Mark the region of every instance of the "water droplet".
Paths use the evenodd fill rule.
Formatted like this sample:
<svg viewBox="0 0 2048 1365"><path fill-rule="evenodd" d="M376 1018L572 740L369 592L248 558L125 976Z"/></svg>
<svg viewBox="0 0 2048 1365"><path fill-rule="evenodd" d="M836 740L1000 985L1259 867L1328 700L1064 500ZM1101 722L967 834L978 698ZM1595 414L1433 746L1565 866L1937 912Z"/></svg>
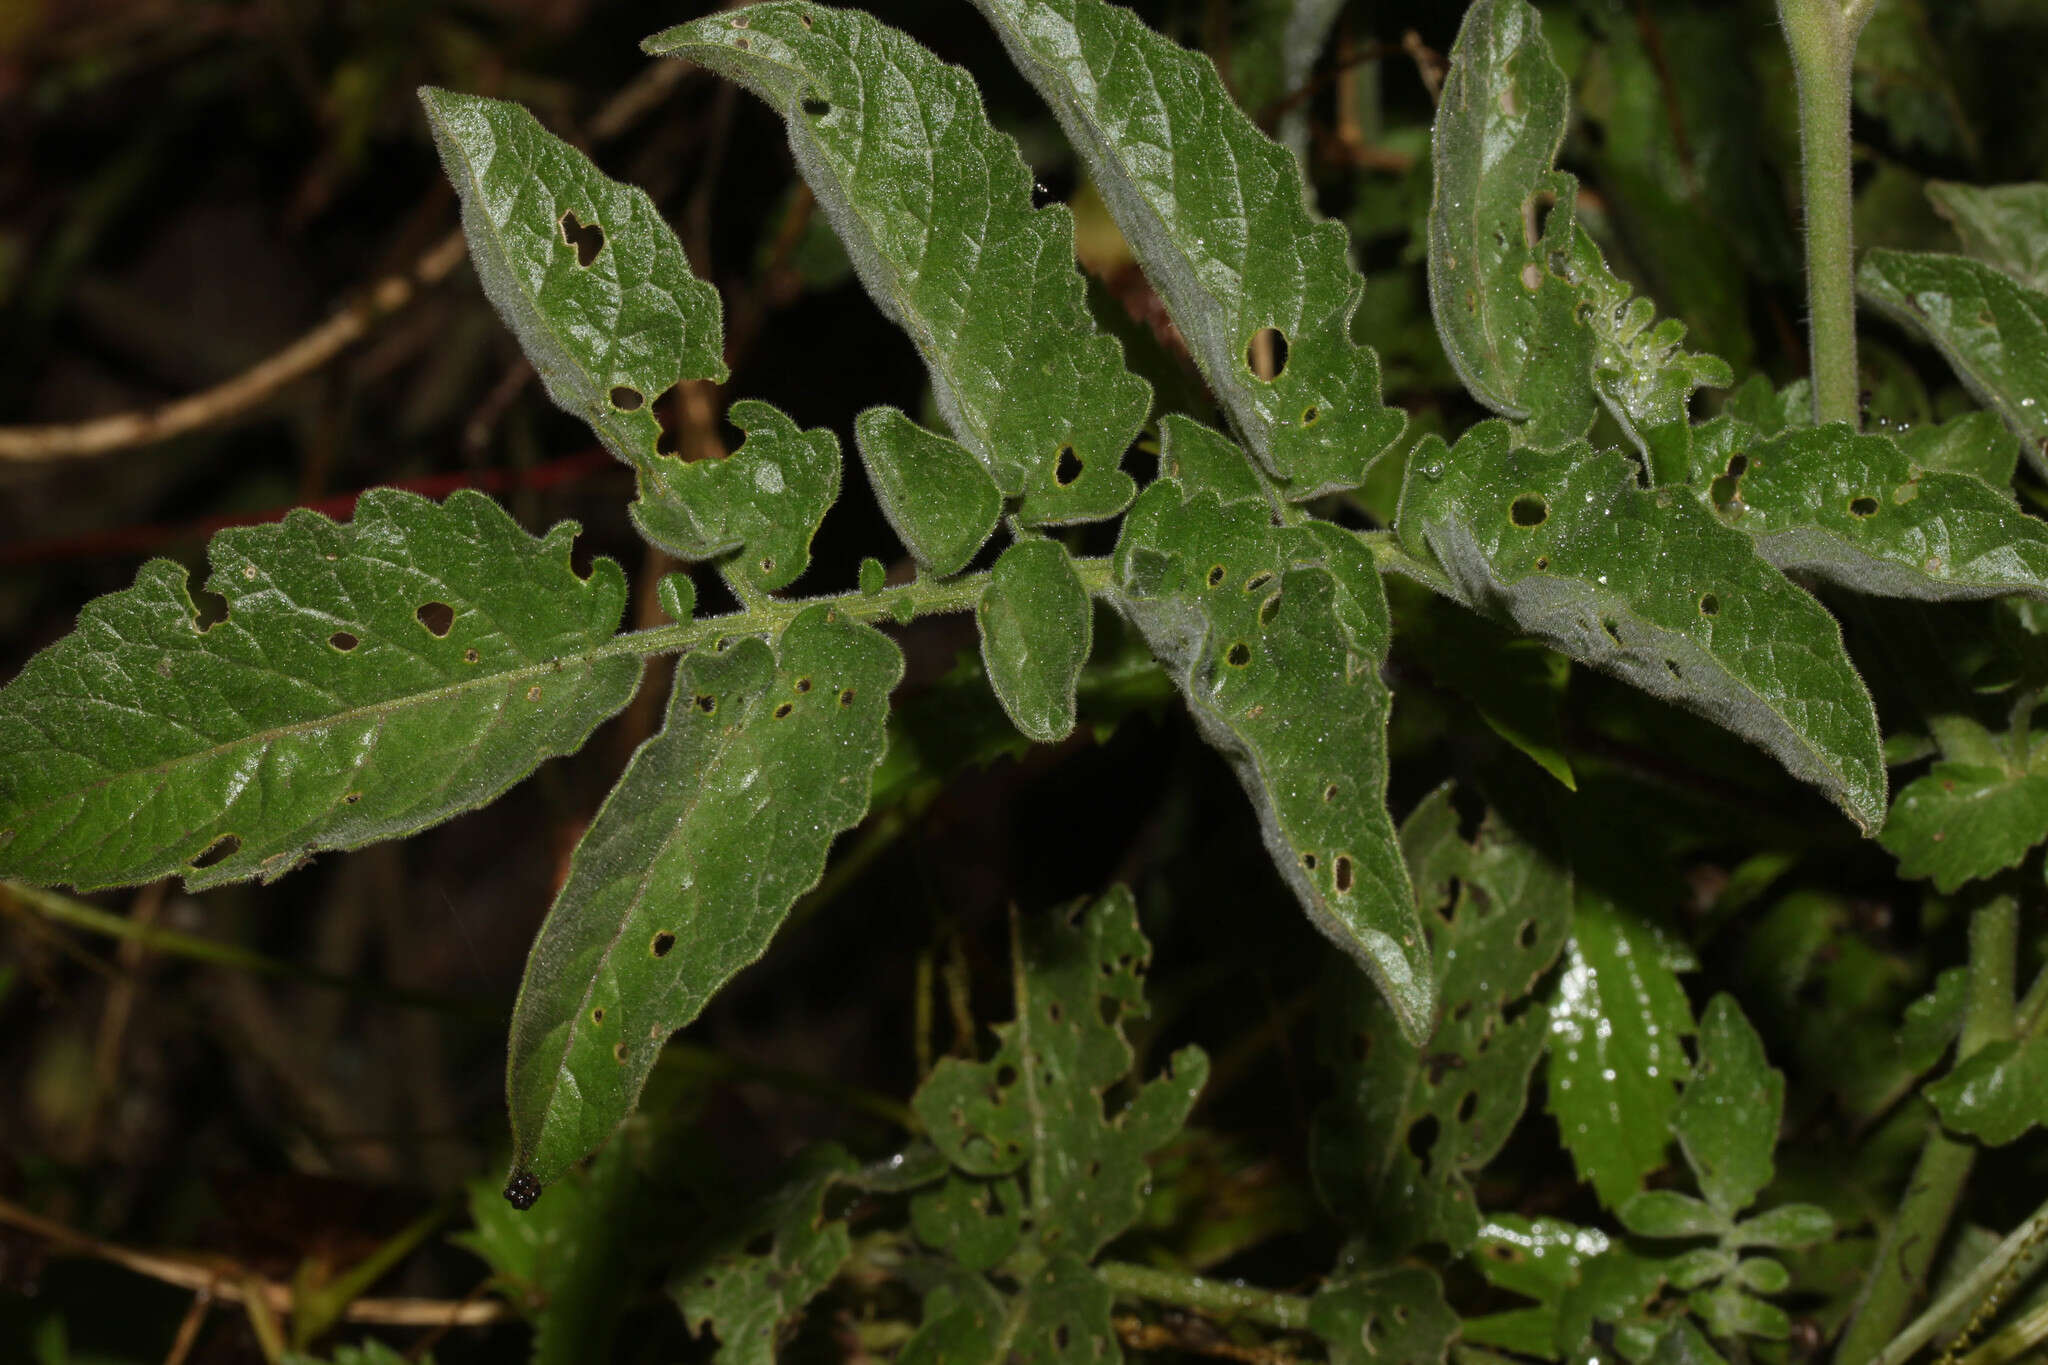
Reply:
<svg viewBox="0 0 2048 1365"><path fill-rule="evenodd" d="M1432 481L1440 480L1445 472L1442 462L1438 460L1431 460L1422 467L1424 477Z"/></svg>

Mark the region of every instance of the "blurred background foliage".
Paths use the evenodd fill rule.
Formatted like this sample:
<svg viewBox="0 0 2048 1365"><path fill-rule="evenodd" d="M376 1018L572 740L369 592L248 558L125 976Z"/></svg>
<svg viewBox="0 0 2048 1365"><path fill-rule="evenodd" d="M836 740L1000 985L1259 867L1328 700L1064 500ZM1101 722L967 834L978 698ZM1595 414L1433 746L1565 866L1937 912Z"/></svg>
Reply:
<svg viewBox="0 0 2048 1365"><path fill-rule="evenodd" d="M569 516L633 577L643 624L662 570L625 521L631 480L545 399L464 266L375 304L380 281L416 279L456 219L412 92L425 83L516 99L656 198L726 302L735 396L763 397L846 436L862 407L926 402L912 348L865 300L793 172L772 114L699 73L642 59L638 39L691 13L602 0L4 0L0 42L0 427L64 425L157 406L227 381L340 315L362 334L275 392L170 439L72 459L35 447L0 458L0 677L70 628L80 605L164 554L199 570L211 530L309 503L341 516L365 486L486 487L533 530ZM499 1274L449 1237L469 1222L464 1188L503 1170L502 1027L526 949L585 820L658 711L655 686L590 744L487 809L408 842L327 859L278 883L188 896L173 884L81 902L0 895L0 1360L255 1362L275 1348L243 1285L297 1285L301 1312L367 1291L410 1327L346 1322L320 1346L376 1340L451 1362L516 1358L528 1331L495 1307L526 1293L492 1208L472 1238ZM1198 1040L1216 1064L1189 1131L1156 1161L1154 1196L1127 1254L1278 1287L1310 1282L1342 1238L1311 1192L1306 1135L1329 1081L1317 1040L1318 995L1348 988L1270 870L1236 786L1144 663L1103 672L1072 742L1026 752L972 677L972 626L943 618L900 631L910 665L877 809L776 944L674 1047L628 1151L661 1217L591 1186L553 1199L553 1223L621 1285L622 1361L708 1356L656 1292L660 1268L733 1198L820 1138L879 1154L922 1070L1005 1012L1005 914L1129 882L1158 951L1153 1016L1134 1036L1148 1066ZM1700 956L1689 992L1735 991L1791 1081L1779 1183L1866 1234L1826 1250L1844 1294L1868 1255L1867 1224L1916 1143L1891 1031L1936 964L1960 960L1960 918L1765 761L1723 734L1396 584L1396 813L1449 777L1497 804L1550 803L1567 823L1627 841L1625 913L1676 928ZM1791 81L1770 0L1552 0L1545 20L1576 93L1565 163L1584 179L1583 214L1619 271L1737 368L1782 384L1804 372ZM1350 0L1306 77L1283 69L1288 0L1144 0L1154 25L1213 54L1245 106L1303 150L1324 211L1350 224L1370 286L1356 323L1417 435L1473 421L1428 319L1422 261L1431 103L1462 6L1445 0ZM1857 60L1857 228L1861 243L1952 250L1925 183L2048 179L2048 0L1882 0ZM967 5L879 0L870 8L976 73L995 121L1018 138L1046 196L1074 202L1092 301L1170 410L1208 407L1171 327L1056 132ZM1943 649L2005 608L1833 602L1901 743L2031 662ZM1486 1208L1573 1217L1595 1210L1537 1105L1477 1182ZM1872 323L1864 367L1875 420L1924 423L1969 406L1932 354ZM850 588L857 558L891 542L858 479L825 524L806 590ZM794 1351L820 1360L888 1353L857 1287L832 1290ZM214 1306L131 1258L140 1246L205 1253ZM2040 1186L2040 1160L2007 1148L1974 1186L1993 1225L2005 1176ZM1353 510L1384 523L1400 478L1390 456ZM423 1333L459 1300L493 1323ZM1490 1290L1454 1279L1453 1302L1483 1312Z"/></svg>

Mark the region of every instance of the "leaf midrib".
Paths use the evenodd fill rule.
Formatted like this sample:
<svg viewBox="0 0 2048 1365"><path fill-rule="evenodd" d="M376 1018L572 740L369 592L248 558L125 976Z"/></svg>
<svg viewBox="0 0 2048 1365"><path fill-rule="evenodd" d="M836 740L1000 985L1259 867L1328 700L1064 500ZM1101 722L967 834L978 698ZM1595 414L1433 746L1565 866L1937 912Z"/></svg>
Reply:
<svg viewBox="0 0 2048 1365"><path fill-rule="evenodd" d="M380 719L414 707L422 707L497 685L560 673L572 665L587 668L627 652L613 647L615 640L584 652L538 662L519 669L485 674L435 689L411 693L257 731L206 748L188 751L151 765L112 771L90 783L58 793L38 805L20 807L20 817L27 820L61 801L90 798L115 782L171 772L184 765L208 762L250 745L264 745L363 719Z"/></svg>

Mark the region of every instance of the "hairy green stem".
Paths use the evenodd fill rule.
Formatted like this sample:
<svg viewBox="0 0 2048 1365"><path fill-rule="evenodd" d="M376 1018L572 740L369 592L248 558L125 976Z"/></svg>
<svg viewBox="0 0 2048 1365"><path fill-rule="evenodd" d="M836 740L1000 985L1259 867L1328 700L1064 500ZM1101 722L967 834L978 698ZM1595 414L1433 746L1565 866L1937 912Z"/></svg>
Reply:
<svg viewBox="0 0 2048 1365"><path fill-rule="evenodd" d="M2024 1275L2027 1260L2037 1259L2042 1249L2042 1237L2048 1234L2048 1202L2043 1203L1953 1288L1896 1337L1871 1365L1900 1365L1935 1336L1943 1324L1962 1311L1980 1304L1976 1317L1985 1319L1996 1312L1998 1289L2009 1268Z"/></svg>
<svg viewBox="0 0 2048 1365"><path fill-rule="evenodd" d="M1976 1146L1949 1136L1936 1122L1932 1127L1895 1216L1882 1241L1852 1319L1835 1356L1836 1365L1871 1365L1886 1351L1926 1289L1929 1273L1974 1164ZM1962 1062L1987 1043L2012 1037L2017 949L2017 907L2012 898L2000 896L1981 907L1972 919L1969 994L1956 1060Z"/></svg>
<svg viewBox="0 0 2048 1365"><path fill-rule="evenodd" d="M1121 1262L1101 1262L1095 1270L1118 1297L1170 1304L1221 1317L1236 1317L1281 1330L1299 1331L1308 1329L1310 1302L1308 1298L1202 1278L1181 1272Z"/></svg>
<svg viewBox="0 0 2048 1365"><path fill-rule="evenodd" d="M1373 555L1376 567L1382 572L1396 572L1456 601L1457 595L1449 578L1437 565L1416 556L1402 546L1393 531L1367 531L1360 534Z"/></svg>
<svg viewBox="0 0 2048 1365"><path fill-rule="evenodd" d="M644 656L684 651L719 640L779 635L802 611L824 604L858 621L906 620L919 616L972 610L989 584L990 572L982 571L942 580L925 580L871 594L858 590L810 598L758 597L753 606L738 612L622 634L598 648L578 656L583 662L624 655ZM1095 597L1108 592L1111 561L1106 557L1076 558L1072 565L1085 590Z"/></svg>
<svg viewBox="0 0 2048 1365"><path fill-rule="evenodd" d="M1813 396L1816 423L1860 423L1860 410L1853 272L1850 121L1852 64L1857 38L1875 0L1778 0L1778 9L1793 63L1798 94Z"/></svg>

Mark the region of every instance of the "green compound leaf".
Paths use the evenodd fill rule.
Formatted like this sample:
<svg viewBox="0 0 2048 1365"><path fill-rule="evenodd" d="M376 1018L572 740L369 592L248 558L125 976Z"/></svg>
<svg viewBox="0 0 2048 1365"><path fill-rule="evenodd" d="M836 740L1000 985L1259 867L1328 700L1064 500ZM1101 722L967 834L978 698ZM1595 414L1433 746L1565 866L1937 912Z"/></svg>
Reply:
<svg viewBox="0 0 2048 1365"><path fill-rule="evenodd" d="M1153 32L1131 11L1097 0L976 0L1015 63L1053 110L1243 443L1296 501L1362 483L1367 467L1402 435L1406 417L1381 402L1378 358L1351 340L1349 324L1365 285L1349 261L1345 229L1310 213L1300 166L1288 151L1261 134L1228 94L1212 62Z"/></svg>
<svg viewBox="0 0 2048 1365"><path fill-rule="evenodd" d="M1680 1317L1671 1321L1661 1337L1657 1339L1654 1350L1649 1357L1649 1365L1726 1365L1726 1360L1714 1347L1703 1332L1687 1318Z"/></svg>
<svg viewBox="0 0 2048 1365"><path fill-rule="evenodd" d="M1447 786L1427 797L1402 828L1402 844L1432 936L1442 1010L1433 1034L1422 1048L1405 1040L1385 1002L1361 992L1340 993L1330 1031L1335 1096L1312 1133L1312 1165L1326 1201L1391 1254L1429 1241L1463 1252L1481 1224L1469 1178L1500 1150L1523 1111L1531 1072L1542 1053L1547 1025L1539 1009L1508 1015L1555 959L1571 923L1571 877L1490 816L1470 844L1458 836L1458 817Z"/></svg>
<svg viewBox="0 0 2048 1365"><path fill-rule="evenodd" d="M2037 471L2048 473L2048 296L2025 288L1992 266L1957 256L1873 250L1866 255L1857 277L1859 296L1902 325L1926 338L1942 353L1963 383L1987 406L1995 410L2021 439L2023 452Z"/></svg>
<svg viewBox="0 0 2048 1365"><path fill-rule="evenodd" d="M1936 978L1934 988L1906 1008L1898 1032L1898 1046L1908 1069L1916 1075L1928 1071L1939 1061L1960 1033L1966 1011L1969 974L1966 967L1954 967L1941 972Z"/></svg>
<svg viewBox="0 0 2048 1365"><path fill-rule="evenodd" d="M2048 184L2029 183L1994 186L1975 186L1942 181L1929 181L1925 190L1936 211L1953 225L1967 256L2003 271L2026 289L2048 293Z"/></svg>
<svg viewBox="0 0 2048 1365"><path fill-rule="evenodd" d="M1264 501L1222 504L1209 492L1189 498L1179 483L1164 478L1147 489L1126 519L1112 566L1119 607L1140 630L1182 692L1205 738L1230 761L1256 808L1273 862L1317 927L1372 974L1411 1041L1428 1036L1435 998L1430 959L1385 803L1388 694L1379 674L1390 634L1388 607L1369 553L1355 536L1326 523L1281 529Z"/></svg>
<svg viewBox="0 0 2048 1365"><path fill-rule="evenodd" d="M1007 1354L993 1359L1020 1365L1119 1365L1123 1358L1112 1319L1113 1293L1077 1255L1054 1255L1043 1268L1022 1283Z"/></svg>
<svg viewBox="0 0 2048 1365"><path fill-rule="evenodd" d="M811 1299L828 1285L851 1256L851 1243L845 1220L823 1218L825 1198L835 1181L854 1173L857 1164L841 1149L829 1145L804 1154L797 1173L704 1261L680 1267L669 1289L691 1331L700 1335L710 1328L719 1337L718 1365L774 1365L778 1339ZM749 1240L764 1234L772 1240L766 1250L755 1255L745 1249Z"/></svg>
<svg viewBox="0 0 2048 1365"><path fill-rule="evenodd" d="M1684 705L1769 751L1793 774L1818 786L1867 832L1882 824L1887 782L1872 702L1843 648L1839 627L1822 607L1758 557L1747 537L1720 524L1706 508L1678 488L1641 489L1627 457L1575 447L1555 454L1512 449L1507 424L1487 421L1467 431L1453 451L1431 435L1410 456L1398 522L1400 538L1416 554L1433 552L1465 606L1509 621L1554 648L1654 695Z"/></svg>
<svg viewBox="0 0 2048 1365"><path fill-rule="evenodd" d="M982 656L990 683L1010 719L1025 736L1039 743L1056 743L1072 732L1076 720L1076 685L1092 646L1093 604L1062 544L1047 539L1016 542L1000 556L976 610Z"/></svg>
<svg viewBox="0 0 2048 1365"><path fill-rule="evenodd" d="M912 1229L925 1244L944 1253L969 1271L986 1271L998 1266L1017 1246L1022 1239L1024 1208L1020 1186L1012 1176L988 1181L950 1172L942 1183L913 1195L910 1207Z"/></svg>
<svg viewBox="0 0 2048 1365"><path fill-rule="evenodd" d="M1119 1365L1124 1360L1112 1319L1113 1294L1106 1284L1078 1257L1060 1254L1020 1280L1015 1294L1005 1297L979 1276L956 1273L945 1275L925 1299L923 1324L895 1358L898 1365Z"/></svg>
<svg viewBox="0 0 2048 1365"><path fill-rule="evenodd" d="M1647 1190L1638 1192L1621 1204L1616 1213L1623 1226L1638 1236L1653 1238L1687 1238L1701 1236L1717 1236L1731 1229L1732 1223L1706 1202L1671 1190Z"/></svg>
<svg viewBox="0 0 2048 1365"><path fill-rule="evenodd" d="M977 459L960 444L923 429L895 408L879 407L864 411L855 420L855 438L883 513L907 549L930 574L948 576L963 570L994 530L1002 512L1003 495Z"/></svg>
<svg viewBox="0 0 2048 1365"><path fill-rule="evenodd" d="M1733 370L1717 357L1684 350L1685 325L1674 317L1657 321L1655 305L1647 298L1631 298L1631 289L1611 272L1591 238L1580 228L1564 276L1581 290L1580 308L1593 340L1593 385L1602 402L1643 455L1652 474L1660 479L1688 466L1693 435L1690 417L1690 398L1699 388L1721 388L1733 383Z"/></svg>
<svg viewBox="0 0 2048 1365"><path fill-rule="evenodd" d="M512 1026L507 1076L516 1168L546 1184L604 1141L631 1110L664 1039L689 1022L731 976L760 956L795 898L817 882L832 838L859 821L868 807L872 775L883 754L889 694L902 675L901 654L887 638L820 605L798 615L773 649L757 639L742 639L723 654L691 654L679 668L665 726L637 752L587 831L530 954Z"/></svg>
<svg viewBox="0 0 2048 1365"><path fill-rule="evenodd" d="M1601 889L1582 880L1574 908L1565 971L1549 1010L1548 1108L1581 1176L1609 1208L1619 1208L1640 1188L1644 1177L1664 1164L1670 1120L1678 1102L1677 1085L1689 1066L1681 1038L1692 1031L1692 1014L1678 973L1695 966L1683 946L1621 905Z"/></svg>
<svg viewBox="0 0 2048 1365"><path fill-rule="evenodd" d="M2048 737L2023 730L1998 737L1967 717L1945 717L1939 732L1944 759L1899 792L1879 842L1899 859L1902 876L1930 878L1944 895L1967 883L2017 865L2032 848L2048 838Z"/></svg>
<svg viewBox="0 0 2048 1365"><path fill-rule="evenodd" d="M1782 571L1805 573L1861 592L1926 600L1959 600L2015 593L2048 597L2048 525L2022 512L2006 490L1996 489L1968 474L1936 472L1919 466L1890 438L1859 434L1846 424L1799 428L1760 442L1734 421L1718 419L1701 429L1694 451L1693 486L1708 493L1722 521L1752 536L1759 554Z"/></svg>
<svg viewBox="0 0 2048 1365"><path fill-rule="evenodd" d="M1092 322L1074 255L1072 215L1063 205L1031 208L1032 176L1011 139L990 127L972 78L866 14L787 0L772 0L669 29L644 43L647 52L695 61L750 89L784 118L798 167L844 242L862 282L879 307L911 336L930 370L937 406L958 440L978 457L1005 494L1023 495L1018 514L1028 525L1062 524L1114 517L1130 503L1136 483L1118 467L1149 411L1149 387L1125 369L1120 346Z"/></svg>
<svg viewBox="0 0 2048 1365"><path fill-rule="evenodd" d="M1445 1300L1441 1282L1434 1271L1420 1268L1402 1268L1332 1280L1316 1292L1309 1309L1309 1329L1324 1340L1331 1365L1375 1365L1384 1361L1399 1361L1407 1365L1422 1365L1443 1360L1460 1322Z"/></svg>
<svg viewBox="0 0 2048 1365"><path fill-rule="evenodd" d="M1432 308L1448 356L1469 390L1492 410L1526 423L1518 439L1538 449L1555 449L1587 435L1603 402L1639 447L1661 465L1687 447L1689 398L1697 387L1729 384L1733 374L1721 360L1683 351L1684 326L1673 319L1652 325L1655 309L1614 276L1576 218L1576 181L1554 168L1569 116L1569 83L1553 59L1536 9L1524 0L1478 0L1468 10L1450 59L1433 136L1434 193L1429 223L1429 268Z"/></svg>
<svg viewBox="0 0 2048 1365"><path fill-rule="evenodd" d="M1752 1202L1772 1178L1784 1097L1784 1076L1769 1065L1760 1039L1731 995L1716 995L1700 1022L1697 1046L1700 1060L1685 1089L1671 1123L1706 1200L1722 1217L1731 1220Z"/></svg>
<svg viewBox="0 0 2048 1365"><path fill-rule="evenodd" d="M2030 1038L2018 1041L2004 1040L1985 1044L1939 1081L1926 1087L1924 1093L1939 1113L1945 1126L1994 1146L2013 1142L2039 1124L2048 1123L2048 1039Z"/></svg>
<svg viewBox="0 0 2048 1365"><path fill-rule="evenodd" d="M1160 418L1160 477L1179 480L1189 497L1205 492L1213 493L1221 503L1262 500L1267 496L1256 470L1237 445L1221 433L1178 413L1169 413Z"/></svg>
<svg viewBox="0 0 2048 1365"><path fill-rule="evenodd" d="M587 422L611 452L644 473L659 463L663 435L655 400L680 381L726 379L718 292L692 275L681 246L644 191L606 178L582 153L548 132L519 105L427 87L419 92L448 176L462 199L464 228L480 281L558 406Z"/></svg>
<svg viewBox="0 0 2048 1365"><path fill-rule="evenodd" d="M1573 181L1553 168L1569 116L1569 84L1551 57L1537 12L1517 0L1479 0L1468 9L1450 57L1433 132L1434 190L1430 213L1428 262L1432 309L1447 355L1468 391L1493 411L1525 423L1520 439L1539 448L1553 448L1585 436L1598 414L1597 400L1591 389L1592 338L1579 312L1578 291L1550 266L1570 254L1576 231ZM1546 199L1556 200L1545 219L1538 206Z"/></svg>
<svg viewBox="0 0 2048 1365"><path fill-rule="evenodd" d="M1781 390L1774 387L1764 375L1752 375L1730 394L1722 405L1721 415L1753 429L1761 436L1770 437L1779 435L1789 429L1813 425L1813 407L1810 381L1804 378L1793 381Z"/></svg>
<svg viewBox="0 0 2048 1365"><path fill-rule="evenodd" d="M1972 475L2004 493L2010 493L2019 455L2019 442L1994 411L1976 410L1944 422L1919 424L1893 434L1898 446L1918 469Z"/></svg>
<svg viewBox="0 0 2048 1365"><path fill-rule="evenodd" d="M1739 1223L1727 1241L1737 1248L1764 1247L1795 1249L1816 1245L1833 1237L1836 1229L1833 1217L1827 1210L1811 1204L1786 1204L1777 1206Z"/></svg>
<svg viewBox="0 0 2048 1365"><path fill-rule="evenodd" d="M896 1357L897 1365L996 1365L1002 1359L1009 1323L1009 1302L982 1276L950 1267L923 1298L921 1326Z"/></svg>
<svg viewBox="0 0 2048 1365"><path fill-rule="evenodd" d="M1640 1256L1611 1241L1605 1233L1553 1219L1498 1214L1480 1228L1469 1260L1492 1285L1534 1300L1535 1305L1466 1319L1461 1326L1463 1340L1547 1359L1566 1359L1592 1338L1595 1322L1617 1327L1617 1345L1626 1332L1648 1322L1644 1310L1661 1285L1664 1271L1662 1260Z"/></svg>
<svg viewBox="0 0 2048 1365"><path fill-rule="evenodd" d="M745 399L730 406L729 420L746 434L741 446L727 458L684 461L663 458L641 476L641 495L629 509L636 527L649 539L685 560L707 560L741 550L734 567L739 577L762 592L788 586L808 567L810 542L840 491L841 457L836 435L824 428L802 431L791 418L765 402Z"/></svg>
<svg viewBox="0 0 2048 1365"><path fill-rule="evenodd" d="M534 539L486 496L460 491L441 504L393 490L368 491L347 525L301 509L280 524L225 530L212 540L207 591L225 600L228 616L202 628L184 567L163 559L144 564L133 587L88 603L76 631L36 656L0 694L0 875L94 889L182 874L192 890L253 877L274 880L315 854L409 834L491 801L547 758L576 751L596 726L628 702L641 674L638 657L595 657L619 624L627 597L616 563L599 558L586 582L571 569L572 521Z"/></svg>
<svg viewBox="0 0 2048 1365"><path fill-rule="evenodd" d="M1024 1169L1027 1181L1029 1236L1045 1255L1089 1257L1137 1220L1150 1179L1147 1157L1178 1133L1207 1074L1208 1061L1198 1047L1176 1052L1166 1073L1140 1085L1113 1118L1104 1114L1105 1093L1129 1078L1134 1059L1121 1022L1145 1014L1142 976L1151 956L1130 893L1120 886L1087 907L1080 903L1012 930L1015 1019L996 1029L1000 1047L985 1063L944 1058L911 1101L934 1142L963 1172L984 1177Z"/></svg>
<svg viewBox="0 0 2048 1365"><path fill-rule="evenodd" d="M670 1253L664 1241L689 1179L678 1182L675 1172L690 1169L691 1131L714 1087L710 1070L669 1065L651 1081L652 1098L593 1160L552 1187L544 1200L523 1211L510 1205L493 1180L483 1176L467 1183L468 1211L475 1229L448 1239L481 1257L492 1269L491 1287L534 1324L530 1365L580 1365L608 1358L621 1319L641 1294L644 1269L656 1254L665 1262Z"/></svg>

